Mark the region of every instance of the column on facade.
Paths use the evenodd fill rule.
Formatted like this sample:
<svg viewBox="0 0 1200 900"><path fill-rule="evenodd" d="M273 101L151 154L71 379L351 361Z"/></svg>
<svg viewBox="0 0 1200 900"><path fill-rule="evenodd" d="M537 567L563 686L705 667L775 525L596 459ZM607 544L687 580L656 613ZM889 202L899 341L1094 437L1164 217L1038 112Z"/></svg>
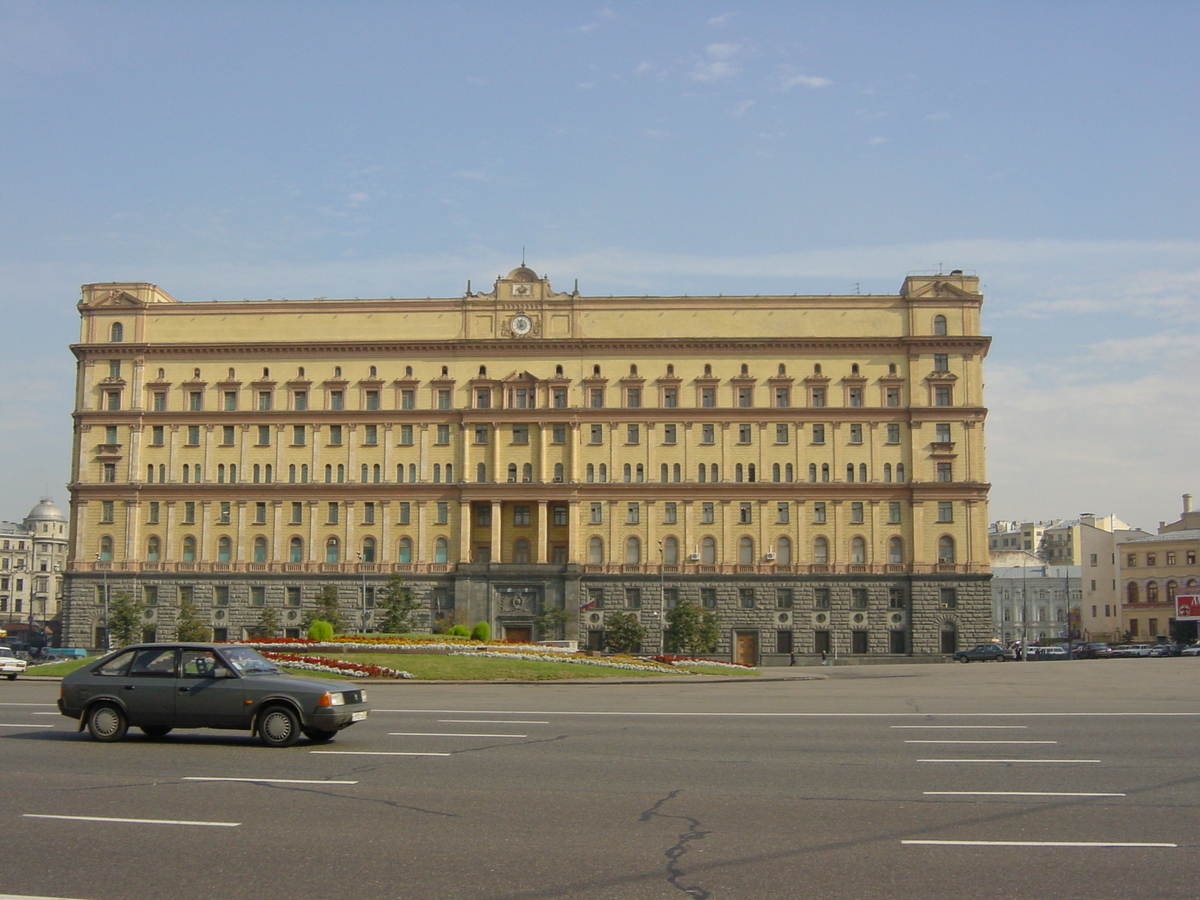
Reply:
<svg viewBox="0 0 1200 900"><path fill-rule="evenodd" d="M141 558L138 549L139 501L132 500L124 502L125 510L125 520L124 524L125 536L125 546L123 558L126 562ZM29 569L33 570L32 561Z"/></svg>
<svg viewBox="0 0 1200 900"><path fill-rule="evenodd" d="M718 551L717 561L718 565L726 565L738 559L733 534L732 502L726 498L716 503L717 513L720 517L719 527L721 536L720 547ZM722 451L722 458L724 461L724 451Z"/></svg>
<svg viewBox="0 0 1200 900"><path fill-rule="evenodd" d="M274 469L276 480L281 482L285 480L284 475L284 448L286 436L286 425L280 424L275 427L275 462Z"/></svg>
<svg viewBox="0 0 1200 900"><path fill-rule="evenodd" d="M912 563L916 572L919 568L928 565L928 557L927 550L929 539L925 530L923 501L913 500L910 505L912 524Z"/></svg>
<svg viewBox="0 0 1200 900"><path fill-rule="evenodd" d="M538 435L537 450L537 458L535 468L536 475L535 481L539 483L545 483L551 480L550 474L547 470L548 443L548 435L549 427L546 421L537 422Z"/></svg>
<svg viewBox="0 0 1200 900"><path fill-rule="evenodd" d="M347 472L346 483L356 482L369 483L369 472L367 477L361 477L361 473L358 471L356 450L358 427L357 423L351 423L345 428L347 461Z"/></svg>
<svg viewBox="0 0 1200 900"><path fill-rule="evenodd" d="M490 459L489 465L490 479L493 483L499 483L505 480L499 470L500 462L500 431L501 427L499 421L488 422L489 434L488 455ZM494 523L493 528L497 527Z"/></svg>
<svg viewBox="0 0 1200 900"><path fill-rule="evenodd" d="M586 559L581 556L578 542L580 505L579 501L571 498L568 502L568 560L574 560L585 563Z"/></svg>
<svg viewBox="0 0 1200 900"><path fill-rule="evenodd" d="M617 546L617 534L616 521L618 505L616 500L608 500L606 504L605 517L607 524L607 532L606 543L608 548L606 556L608 563L619 563L622 558L618 553Z"/></svg>
<svg viewBox="0 0 1200 900"><path fill-rule="evenodd" d="M430 471L428 463L428 424L422 423L419 427L418 466L418 482L427 483L430 479Z"/></svg>
<svg viewBox="0 0 1200 900"><path fill-rule="evenodd" d="M458 561L463 562L473 561L471 534L471 509L470 500L460 499L459 506L459 536Z"/></svg>
<svg viewBox="0 0 1200 900"><path fill-rule="evenodd" d="M169 426L168 462L168 482L173 484L178 482L176 460L180 426L176 425Z"/></svg>
<svg viewBox="0 0 1200 900"><path fill-rule="evenodd" d="M253 426L244 423L241 427L241 439L239 443L238 465L240 474L238 480L244 482L249 480L249 473L247 469L247 455L248 447L251 442L251 433Z"/></svg>
<svg viewBox="0 0 1200 900"><path fill-rule="evenodd" d="M383 465L382 481L385 483L390 483L394 481L393 465L393 426L389 423L382 426L383 456L382 467Z"/></svg>
<svg viewBox="0 0 1200 900"><path fill-rule="evenodd" d="M204 438L202 458L203 472L203 484L214 483L212 467L212 444L214 437L215 425L208 424L203 426Z"/></svg>
<svg viewBox="0 0 1200 900"><path fill-rule="evenodd" d="M174 560L175 523L177 502L173 500L166 500L165 530L161 550L161 559L165 562Z"/></svg>
<svg viewBox="0 0 1200 900"><path fill-rule="evenodd" d="M501 562L502 534L502 505L500 500L491 500L491 562L496 563Z"/></svg>
<svg viewBox="0 0 1200 900"><path fill-rule="evenodd" d="M547 561L548 539L548 500L541 499L537 501L537 513L538 517L536 549L533 561L536 564L542 564Z"/></svg>
<svg viewBox="0 0 1200 900"><path fill-rule="evenodd" d="M244 563L248 558L245 545L246 533L246 511L249 501L242 499L237 501L236 524L236 539L234 560L239 563Z"/></svg>
<svg viewBox="0 0 1200 900"><path fill-rule="evenodd" d="M357 562L359 549L356 542L356 525L354 518L357 503L353 500L344 500L340 505L344 515L344 543L345 551L342 558L346 562Z"/></svg>
<svg viewBox="0 0 1200 900"><path fill-rule="evenodd" d="M428 558L426 543L428 538L427 517L427 501L423 500L416 501L418 530L416 545L416 563L425 563ZM424 432L422 438L422 449L424 442Z"/></svg>
<svg viewBox="0 0 1200 900"><path fill-rule="evenodd" d="M144 409L143 392L145 361L139 357L132 361L132 368L130 384L129 409L137 410Z"/></svg>
<svg viewBox="0 0 1200 900"><path fill-rule="evenodd" d="M380 543L377 549L377 558L380 563L392 563L394 558L390 555L391 541L391 525L390 500L385 499L378 501L380 521Z"/></svg>
<svg viewBox="0 0 1200 900"><path fill-rule="evenodd" d="M307 500L308 514L308 538L306 542L307 546L307 563L314 563L318 561L317 550L316 546L317 540L317 520L319 509L319 502L315 500Z"/></svg>
<svg viewBox="0 0 1200 900"><path fill-rule="evenodd" d="M567 450L567 480L572 484L580 482L578 467L579 461L580 423L576 421L569 424L570 435ZM574 542L572 542L571 553L574 554L575 550ZM574 515L571 520L574 522Z"/></svg>
<svg viewBox="0 0 1200 900"><path fill-rule="evenodd" d="M211 530L211 511L212 501L204 500L199 503L200 529L199 545L196 556L198 561L211 561L215 559L215 553L210 546Z"/></svg>
<svg viewBox="0 0 1200 900"><path fill-rule="evenodd" d="M129 427L127 475L126 480L132 483L136 483L142 480L139 476L141 461L141 439L144 427L139 423L133 423Z"/></svg>
<svg viewBox="0 0 1200 900"><path fill-rule="evenodd" d="M271 501L272 514L271 529L273 545L271 559L274 563L286 562L283 540L283 524L281 512L284 503L281 499Z"/></svg>

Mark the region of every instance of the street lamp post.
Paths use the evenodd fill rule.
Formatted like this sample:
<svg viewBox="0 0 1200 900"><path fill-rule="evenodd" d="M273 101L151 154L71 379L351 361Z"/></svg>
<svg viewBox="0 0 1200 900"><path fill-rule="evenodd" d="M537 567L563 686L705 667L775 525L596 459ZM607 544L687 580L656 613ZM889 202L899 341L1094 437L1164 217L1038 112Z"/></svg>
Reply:
<svg viewBox="0 0 1200 900"><path fill-rule="evenodd" d="M364 564L364 555L360 550L358 557L360 568L360 573L362 578L361 609L361 614L362 632L365 634L367 630L369 615L367 601L366 570Z"/></svg>
<svg viewBox="0 0 1200 900"><path fill-rule="evenodd" d="M660 559L660 651L664 655L667 651L665 644L666 618L665 577L665 553L663 540L658 540L658 548Z"/></svg>

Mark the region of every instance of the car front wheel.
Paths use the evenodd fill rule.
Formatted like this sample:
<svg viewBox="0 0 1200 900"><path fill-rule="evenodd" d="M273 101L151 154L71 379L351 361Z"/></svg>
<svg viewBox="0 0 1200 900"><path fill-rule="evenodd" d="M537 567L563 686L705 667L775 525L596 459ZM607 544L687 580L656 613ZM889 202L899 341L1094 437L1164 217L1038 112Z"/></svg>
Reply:
<svg viewBox="0 0 1200 900"><path fill-rule="evenodd" d="M160 738L165 736L173 730L172 726L158 725L149 725L145 726L141 726L141 730L147 737L154 738Z"/></svg>
<svg viewBox="0 0 1200 900"><path fill-rule="evenodd" d="M327 742L333 739L337 734L337 730L306 729L302 732L309 740L320 743Z"/></svg>
<svg viewBox="0 0 1200 900"><path fill-rule="evenodd" d="M282 706L273 706L263 711L259 718L257 729L258 735L263 742L269 746L281 748L288 747L296 743L300 735L300 724L294 712L289 708Z"/></svg>
<svg viewBox="0 0 1200 900"><path fill-rule="evenodd" d="M958 661L965 664L965 663L969 663L970 659L966 656L958 657Z"/></svg>
<svg viewBox="0 0 1200 900"><path fill-rule="evenodd" d="M107 703L95 705L89 712L87 718L87 727L90 735L94 740L102 742L114 742L119 741L124 737L128 726L126 717L122 710L115 705Z"/></svg>

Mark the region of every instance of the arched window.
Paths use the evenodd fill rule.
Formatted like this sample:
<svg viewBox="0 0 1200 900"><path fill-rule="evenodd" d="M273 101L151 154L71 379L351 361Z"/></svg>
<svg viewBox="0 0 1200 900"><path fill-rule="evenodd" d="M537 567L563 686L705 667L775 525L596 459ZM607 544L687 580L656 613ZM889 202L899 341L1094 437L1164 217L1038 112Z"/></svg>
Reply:
<svg viewBox="0 0 1200 900"><path fill-rule="evenodd" d="M433 484L441 483L441 476L442 472L441 465L442 464L436 463L433 466Z"/></svg>
<svg viewBox="0 0 1200 900"><path fill-rule="evenodd" d="M867 465L864 463L859 463L859 473L858 478L859 482L867 482Z"/></svg>
<svg viewBox="0 0 1200 900"><path fill-rule="evenodd" d="M517 465L514 463L510 463L507 468L507 479L509 483L515 483L517 480Z"/></svg>
<svg viewBox="0 0 1200 900"><path fill-rule="evenodd" d="M886 484L892 482L892 465L889 463L885 463L883 467L883 480Z"/></svg>
<svg viewBox="0 0 1200 900"><path fill-rule="evenodd" d="M374 464L372 468L372 473L373 483L381 483L381 476L382 472L380 464Z"/></svg>
<svg viewBox="0 0 1200 900"><path fill-rule="evenodd" d="M778 484L781 480L781 465L775 462L772 466L772 481Z"/></svg>
<svg viewBox="0 0 1200 900"><path fill-rule="evenodd" d="M603 542L601 538L597 536L592 536L588 542L588 560L589 564L602 564L604 559L603 550Z"/></svg>
<svg viewBox="0 0 1200 900"><path fill-rule="evenodd" d="M820 363L816 363L813 368L814 374L818 376L822 374L822 368Z"/></svg>
<svg viewBox="0 0 1200 900"><path fill-rule="evenodd" d="M147 477L146 479L147 483L154 483L154 474L155 468L153 464L147 466Z"/></svg>
<svg viewBox="0 0 1200 900"><path fill-rule="evenodd" d="M698 467L698 477L697 479L699 483L705 483L707 474L707 467L702 462Z"/></svg>
<svg viewBox="0 0 1200 900"><path fill-rule="evenodd" d="M147 548L147 561L152 562L158 562L160 559L160 538L157 536L152 536L148 539Z"/></svg>
<svg viewBox="0 0 1200 900"><path fill-rule="evenodd" d="M224 464L218 464L218 475L217 479L218 483L224 483L226 474L226 468Z"/></svg>
<svg viewBox="0 0 1200 900"><path fill-rule="evenodd" d="M158 480L161 484L166 482L166 468L165 464L160 464L158 471Z"/></svg>
<svg viewBox="0 0 1200 900"><path fill-rule="evenodd" d="M265 563L267 560L267 540L264 536L259 536L254 539L253 548L253 561L256 563Z"/></svg>
<svg viewBox="0 0 1200 900"><path fill-rule="evenodd" d="M635 536L630 536L626 539L625 546L625 560L626 564L635 565L641 563L641 544L639 539Z"/></svg>
<svg viewBox="0 0 1200 900"><path fill-rule="evenodd" d="M360 483L368 483L369 479L369 468L367 463L362 463L360 470Z"/></svg>
<svg viewBox="0 0 1200 900"><path fill-rule="evenodd" d="M864 539L860 536L856 536L852 538L850 545L850 563L861 565L866 563L866 544Z"/></svg>
<svg viewBox="0 0 1200 900"><path fill-rule="evenodd" d="M289 483L296 483L297 469L296 464L289 464Z"/></svg>
<svg viewBox="0 0 1200 900"><path fill-rule="evenodd" d="M933 334L936 336L943 336L947 334L947 321L945 316L939 314L934 317L933 322Z"/></svg>
<svg viewBox="0 0 1200 900"><path fill-rule="evenodd" d="M905 468L903 463L898 463L895 468L896 476L895 480L899 483L905 482Z"/></svg>
<svg viewBox="0 0 1200 900"><path fill-rule="evenodd" d="M705 377L712 377L712 368L711 364L704 364L704 373Z"/></svg>
<svg viewBox="0 0 1200 900"><path fill-rule="evenodd" d="M448 563L448 551L449 545L446 537L440 537L436 539L434 547L434 563Z"/></svg>
<svg viewBox="0 0 1200 900"><path fill-rule="evenodd" d="M408 478L409 482L415 483L417 480L417 467L415 463L410 463L408 466Z"/></svg>
<svg viewBox="0 0 1200 900"><path fill-rule="evenodd" d="M778 375L782 376L786 375L786 367L784 363L779 363L777 369Z"/></svg>
<svg viewBox="0 0 1200 900"><path fill-rule="evenodd" d="M260 483L261 477L261 465L256 463L252 468L252 483Z"/></svg>
<svg viewBox="0 0 1200 900"><path fill-rule="evenodd" d="M227 536L221 536L218 541L218 548L217 561L226 563L231 561L232 549L231 539Z"/></svg>
<svg viewBox="0 0 1200 900"><path fill-rule="evenodd" d="M743 480L743 465L739 463L735 465L735 483L741 483Z"/></svg>
<svg viewBox="0 0 1200 900"><path fill-rule="evenodd" d="M562 483L564 480L564 467L562 463L555 463L553 471L553 478L555 483Z"/></svg>
<svg viewBox="0 0 1200 900"><path fill-rule="evenodd" d="M888 550L888 562L893 565L904 564L904 559L903 542L900 537L893 537L889 539Z"/></svg>
<svg viewBox="0 0 1200 900"><path fill-rule="evenodd" d="M701 564L712 565L716 563L716 540L711 536L705 536L701 542Z"/></svg>
<svg viewBox="0 0 1200 900"><path fill-rule="evenodd" d="M362 548L362 562L367 563L374 563L376 560L376 540L372 537L368 536L363 539Z"/></svg>
<svg viewBox="0 0 1200 900"><path fill-rule="evenodd" d="M813 542L813 563L819 565L825 565L829 564L828 539L822 536L817 536Z"/></svg>
<svg viewBox="0 0 1200 900"><path fill-rule="evenodd" d="M756 464L750 463L747 467L747 478L750 483L753 483L757 481L756 470Z"/></svg>
<svg viewBox="0 0 1200 900"><path fill-rule="evenodd" d="M377 377L377 367L373 365L369 367L369 377L373 379Z"/></svg>
<svg viewBox="0 0 1200 900"><path fill-rule="evenodd" d="M809 481L813 483L817 482L817 467L815 463L809 463L808 469Z"/></svg>
<svg viewBox="0 0 1200 900"><path fill-rule="evenodd" d="M192 536L185 536L182 543L182 560L185 562L194 562L196 559L196 539Z"/></svg>
<svg viewBox="0 0 1200 900"><path fill-rule="evenodd" d="M744 536L739 539L738 551L739 555L739 564L744 565L751 565L755 562L754 553L754 544L753 539L748 536Z"/></svg>
<svg viewBox="0 0 1200 900"><path fill-rule="evenodd" d="M826 463L821 465L821 482L830 482L830 465Z"/></svg>
<svg viewBox="0 0 1200 900"><path fill-rule="evenodd" d="M296 536L291 538L289 545L289 561L292 563L302 563L304 560L303 541L301 537Z"/></svg>
<svg viewBox="0 0 1200 900"><path fill-rule="evenodd" d="M667 376L674 376L674 368L673 364L668 364L666 368L666 372Z"/></svg>
<svg viewBox="0 0 1200 900"><path fill-rule="evenodd" d="M406 537L402 537L399 542L397 559L400 564L412 564L412 542L410 538Z"/></svg>
<svg viewBox="0 0 1200 900"><path fill-rule="evenodd" d="M327 539L325 547L325 563L338 563L340 560L340 546L337 537L331 537Z"/></svg>
<svg viewBox="0 0 1200 900"><path fill-rule="evenodd" d="M742 376L748 376L748 364L742 363L740 372Z"/></svg>
<svg viewBox="0 0 1200 900"><path fill-rule="evenodd" d="M678 541L674 536L666 537L663 543L663 555L662 562L667 565L676 565L679 561L679 548Z"/></svg>
<svg viewBox="0 0 1200 900"><path fill-rule="evenodd" d="M335 366L334 371L334 378L338 379L342 378L342 368L339 366Z"/></svg>
<svg viewBox="0 0 1200 900"><path fill-rule="evenodd" d="M776 563L782 565L790 565L792 561L792 545L790 539L785 536L780 536L776 542Z"/></svg>
<svg viewBox="0 0 1200 900"><path fill-rule="evenodd" d="M941 564L951 564L955 562L955 547L954 540L951 536L945 535L939 538L938 545L938 562Z"/></svg>
<svg viewBox="0 0 1200 900"><path fill-rule="evenodd" d="M595 469L594 464L589 463L586 467L585 474L586 483L594 483L595 479Z"/></svg>
<svg viewBox="0 0 1200 900"><path fill-rule="evenodd" d="M519 564L528 564L530 561L530 545L527 539L518 539L514 545L514 563Z"/></svg>
<svg viewBox="0 0 1200 900"><path fill-rule="evenodd" d="M1158 583L1155 581L1149 581L1146 586L1146 601L1149 603L1154 603L1158 602L1159 596Z"/></svg>
<svg viewBox="0 0 1200 900"><path fill-rule="evenodd" d="M623 479L625 483L632 483L632 468L631 464L627 463L623 467Z"/></svg>
<svg viewBox="0 0 1200 900"><path fill-rule="evenodd" d="M1178 587L1177 582L1173 581L1167 581L1166 588L1166 601L1171 604L1175 603Z"/></svg>
<svg viewBox="0 0 1200 900"><path fill-rule="evenodd" d="M305 463L301 465L300 470L300 477L301 483L309 483L309 465Z"/></svg>
<svg viewBox="0 0 1200 900"><path fill-rule="evenodd" d="M855 469L854 464L848 463L846 466L846 481L852 484L855 480Z"/></svg>
<svg viewBox="0 0 1200 900"><path fill-rule="evenodd" d="M522 468L522 479L524 483L532 483L532 463L525 463Z"/></svg>
<svg viewBox="0 0 1200 900"><path fill-rule="evenodd" d="M273 483L273 464L266 464L265 469L265 483Z"/></svg>
<svg viewBox="0 0 1200 900"><path fill-rule="evenodd" d="M644 465L639 463L635 467L635 479L636 483L644 483L645 479L645 472Z"/></svg>
<svg viewBox="0 0 1200 900"><path fill-rule="evenodd" d="M669 465L666 463L662 463L660 469L660 481L666 484L669 480Z"/></svg>
<svg viewBox="0 0 1200 900"><path fill-rule="evenodd" d="M324 468L324 480L326 484L333 483L333 468L332 464L326 464Z"/></svg>
<svg viewBox="0 0 1200 900"><path fill-rule="evenodd" d="M851 368L851 372L854 376L859 374L859 363L853 363Z"/></svg>
<svg viewBox="0 0 1200 900"><path fill-rule="evenodd" d="M186 484L190 483L190 464L184 464L182 470L182 483Z"/></svg>
<svg viewBox="0 0 1200 900"><path fill-rule="evenodd" d="M636 364L630 364L630 376L635 378L638 374L638 370Z"/></svg>
<svg viewBox="0 0 1200 900"><path fill-rule="evenodd" d="M1126 593L1127 602L1132 603L1139 603L1139 585L1135 582L1132 581L1127 584Z"/></svg>
<svg viewBox="0 0 1200 900"><path fill-rule="evenodd" d="M676 483L681 483L682 468L680 463L674 463L672 468L673 482Z"/></svg>
<svg viewBox="0 0 1200 900"><path fill-rule="evenodd" d="M599 466L599 481L602 483L608 483L608 469L607 464L601 463Z"/></svg>
<svg viewBox="0 0 1200 900"><path fill-rule="evenodd" d="M345 483L345 468L344 464L338 464L337 469L337 484Z"/></svg>
<svg viewBox="0 0 1200 900"><path fill-rule="evenodd" d="M486 475L487 471L485 463L478 463L476 470L476 483L485 483L487 479Z"/></svg>
<svg viewBox="0 0 1200 900"><path fill-rule="evenodd" d="M794 467L792 463L785 464L785 481L788 483L793 483L795 479Z"/></svg>
<svg viewBox="0 0 1200 900"><path fill-rule="evenodd" d="M114 322L110 327L110 341L115 342L119 342L123 341L123 324L119 322Z"/></svg>

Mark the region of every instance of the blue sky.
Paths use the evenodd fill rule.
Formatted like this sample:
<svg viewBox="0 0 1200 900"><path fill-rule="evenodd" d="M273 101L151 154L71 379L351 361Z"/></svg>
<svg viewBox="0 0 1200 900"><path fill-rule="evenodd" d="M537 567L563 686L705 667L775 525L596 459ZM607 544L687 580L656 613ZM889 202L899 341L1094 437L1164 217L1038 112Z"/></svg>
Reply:
<svg viewBox="0 0 1200 900"><path fill-rule="evenodd" d="M980 274L986 294L984 329L995 339L986 364L991 519L1040 519L1109 512L1145 529L1178 517L1181 493L1200 490L1195 471L1200 323L1198 3L616 2L22 2L0 1L0 302L8 325L0 397L0 517L20 519L44 492L67 503L78 290L87 281L152 281L180 300L378 296L456 296L527 259L562 289L578 278L583 293L895 293L909 270L964 268Z"/></svg>

